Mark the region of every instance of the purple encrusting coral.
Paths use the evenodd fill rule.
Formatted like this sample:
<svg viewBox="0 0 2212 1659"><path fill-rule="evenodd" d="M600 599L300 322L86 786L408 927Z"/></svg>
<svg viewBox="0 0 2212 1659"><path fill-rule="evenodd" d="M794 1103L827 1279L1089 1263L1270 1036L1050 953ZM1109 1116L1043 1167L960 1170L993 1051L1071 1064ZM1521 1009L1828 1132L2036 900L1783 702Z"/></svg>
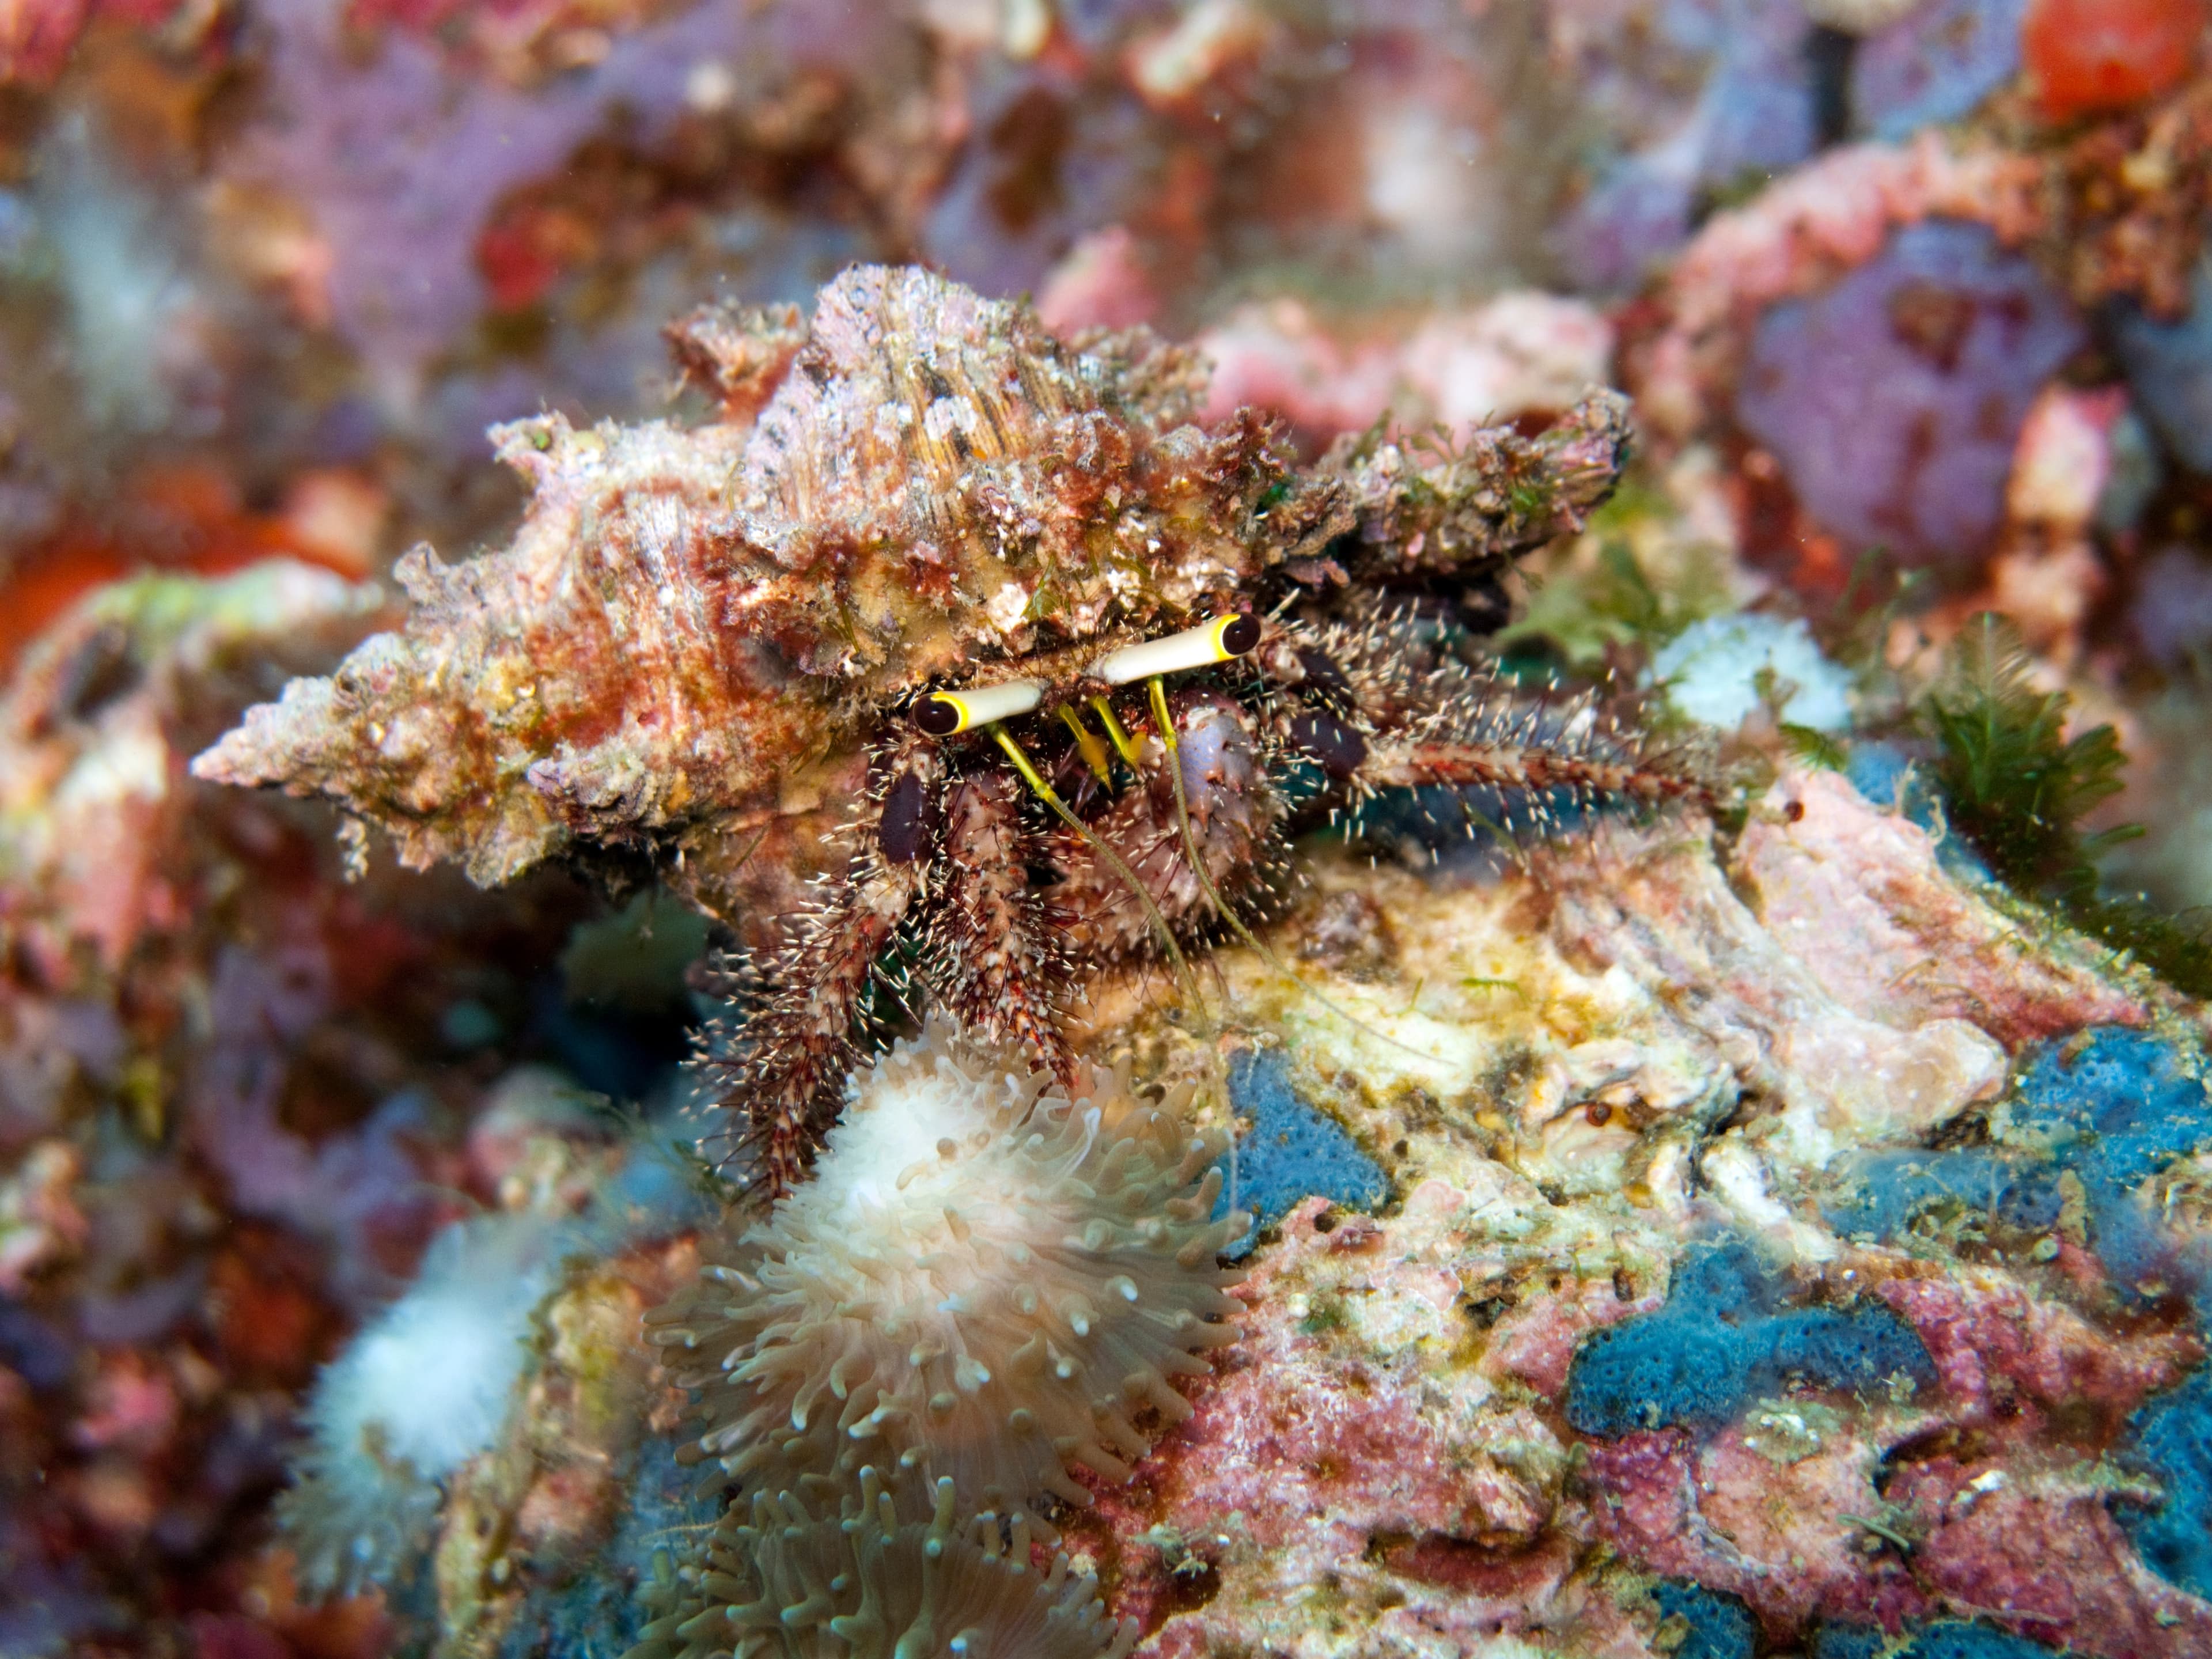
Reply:
<svg viewBox="0 0 2212 1659"><path fill-rule="evenodd" d="M2165 668L2179 665L2212 644L2212 566L2182 545L2162 548L2146 561L2132 618L2137 640L2152 661Z"/></svg>
<svg viewBox="0 0 2212 1659"><path fill-rule="evenodd" d="M2212 247L2209 247L2192 283L2191 311L2179 319L2166 321L2144 314L2141 307L2123 302L2115 320L2115 343L2123 364L2150 421L2176 458L2194 473L2212 473Z"/></svg>
<svg viewBox="0 0 2212 1659"><path fill-rule="evenodd" d="M410 416L422 378L441 354L459 354L491 297L477 265L477 241L493 208L508 191L558 172L586 141L614 131L645 149L663 142L687 107L686 89L702 65L774 64L784 73L839 74L872 52L889 52L892 19L867 8L854 9L833 27L807 8L698 7L613 39L601 60L526 89L458 67L433 44L397 29L385 32L363 58L337 8L314 0L281 0L262 15L268 44L265 114L248 131L227 168L234 180L301 198L323 238L346 252L330 270L329 304L336 326L362 354L370 382L392 414Z"/></svg>
<svg viewBox="0 0 2212 1659"><path fill-rule="evenodd" d="M1854 55L1850 81L1852 112L1859 125L1884 139L1901 139L1927 125L1961 118L2017 74L2021 60L2021 29L2027 0L1923 0L1899 19L1863 40Z"/></svg>
<svg viewBox="0 0 2212 1659"><path fill-rule="evenodd" d="M1912 562L1960 561L1978 554L1999 524L2015 443L2033 395L2083 342L2075 313L2027 260L1999 252L1988 230L1959 222L1931 222L1897 230L1881 254L1816 295L1774 306L1757 325L1735 406L1741 425L1779 459L1792 486L1815 519L1856 549L1881 546Z"/></svg>
<svg viewBox="0 0 2212 1659"><path fill-rule="evenodd" d="M232 946L215 963L210 989L210 1036L189 1093L189 1133L198 1151L228 1182L232 1202L241 1214L277 1219L331 1243L334 1286L354 1308L371 1307L393 1287L378 1260L378 1236L418 1237L434 1227L441 1204L406 1148L409 1138L422 1133L430 1103L420 1094L402 1091L384 1101L357 1127L313 1143L286 1128L279 1114L289 1076L270 1057L296 1054L332 1012L333 968L322 940L303 937L261 953Z"/></svg>
<svg viewBox="0 0 2212 1659"><path fill-rule="evenodd" d="M975 99L975 129L954 160L920 238L926 258L953 278L990 295L1036 291L1079 235L1125 217L1142 199L1144 167L1158 149L1158 135L1147 131L1142 110L1128 102L1084 100L1081 85L1060 66L1035 63L988 71Z"/></svg>
<svg viewBox="0 0 2212 1659"><path fill-rule="evenodd" d="M1588 193L1552 234L1551 243L1574 285L1602 293L1634 287L1690 238L1702 198L1735 187L1744 177L1782 172L1810 156L1818 144L1820 116L1814 63L1807 50L1809 24L1795 0L1669 0L1654 19L1664 63L1678 56L1704 65L1701 88L1669 128L1603 167ZM1624 41L1622 75L1650 72L1643 53L1626 47L1632 33Z"/></svg>

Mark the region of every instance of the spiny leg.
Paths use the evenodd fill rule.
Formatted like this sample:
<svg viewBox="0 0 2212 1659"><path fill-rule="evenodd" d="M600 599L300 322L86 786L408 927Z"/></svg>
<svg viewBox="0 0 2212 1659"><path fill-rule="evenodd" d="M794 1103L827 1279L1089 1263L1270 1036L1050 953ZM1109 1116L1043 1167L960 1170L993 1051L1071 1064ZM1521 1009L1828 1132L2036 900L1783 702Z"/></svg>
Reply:
<svg viewBox="0 0 2212 1659"><path fill-rule="evenodd" d="M1612 804L1650 808L1679 802L1711 810L1717 802L1712 781L1688 753L1656 749L1645 734L1604 713L1590 693L1562 700L1448 661L1401 684L1395 723L1366 734L1353 782L1359 791L1436 788L1486 792L1496 798L1498 826L1511 833L1518 821L1542 829L1554 827L1559 805L1584 809ZM1463 799L1469 827L1488 821Z"/></svg>
<svg viewBox="0 0 2212 1659"><path fill-rule="evenodd" d="M952 787L945 805L944 891L933 912L933 949L928 974L944 1001L969 1029L991 1042L1016 1044L1046 1064L1063 1085L1074 1086L1074 1060L1060 1034L1054 986L1064 979L1064 959L1052 940L1045 902L1030 888L1030 837L1020 821L1020 785L1006 774L983 774L963 779Z"/></svg>
<svg viewBox="0 0 2212 1659"><path fill-rule="evenodd" d="M1541 797L1560 793L1583 806L1609 801L1652 805L1682 801L1711 808L1715 799L1711 782L1686 755L1654 749L1644 734L1605 714L1589 693L1563 701L1454 664L1433 670L1419 690L1428 708L1419 717L1372 737L1359 775L1371 787L1484 787L1528 799L1534 811Z"/></svg>
<svg viewBox="0 0 2212 1659"><path fill-rule="evenodd" d="M881 959L901 925L923 900L939 834L942 760L927 743L902 736L879 757L878 784L848 830L859 839L848 870L818 907L797 919L765 974L765 1000L738 1027L710 1030L693 1062L716 1102L743 1114L741 1138L753 1152L755 1189L767 1203L785 1194L802 1179L814 1147L836 1112L838 1090L858 1055L854 1036Z"/></svg>
<svg viewBox="0 0 2212 1659"><path fill-rule="evenodd" d="M1562 791L1583 804L1610 800L1656 804L1678 800L1710 805L1713 793L1706 782L1664 762L1632 755L1619 758L1578 752L1574 743L1489 744L1410 741L1372 744L1363 776L1376 787L1478 787L1533 795Z"/></svg>
<svg viewBox="0 0 2212 1659"><path fill-rule="evenodd" d="M1564 795L1583 805L1605 801L1714 803L1711 781L1689 756L1656 750L1646 735L1605 714L1590 693L1565 698L1505 679L1492 667L1470 664L1455 653L1454 630L1418 608L1385 599L1339 621L1278 625L1259 653L1269 680L1281 693L1268 709L1274 746L1319 767L1334 794L1354 799L1386 788L1484 788L1525 803L1530 816L1541 820L1545 796Z"/></svg>

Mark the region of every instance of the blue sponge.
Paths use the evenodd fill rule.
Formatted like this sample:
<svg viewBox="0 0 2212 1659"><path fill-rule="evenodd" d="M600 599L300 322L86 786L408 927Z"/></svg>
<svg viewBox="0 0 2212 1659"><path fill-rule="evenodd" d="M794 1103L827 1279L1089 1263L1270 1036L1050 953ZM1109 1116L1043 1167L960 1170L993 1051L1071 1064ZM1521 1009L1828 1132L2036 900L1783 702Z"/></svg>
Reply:
<svg viewBox="0 0 2212 1659"><path fill-rule="evenodd" d="M2062 1651L1989 1626L1958 1621L1938 1621L1909 1632L1893 1649L1878 1627L1825 1626L1814 1634L1810 1649L1810 1659L2048 1659Z"/></svg>
<svg viewBox="0 0 2212 1659"><path fill-rule="evenodd" d="M1655 1586L1652 1592L1664 1619L1680 1614L1688 1621L1688 1630L1680 1646L1674 1650L1674 1659L1753 1659L1755 1650L1755 1626L1747 1607L1739 1598L1684 1581L1665 1580Z"/></svg>
<svg viewBox="0 0 2212 1659"><path fill-rule="evenodd" d="M2023 1156L1991 1146L1934 1152L1914 1149L1869 1152L1848 1157L1834 1166L1845 1180L1848 1195L1823 1204L1823 1213L1842 1236L1865 1235L1886 1241L1905 1232L1920 1212L1948 1199L1994 1216L2022 1231L2048 1230L2058 1221L2062 1202L2057 1180L2059 1166L2047 1159Z"/></svg>
<svg viewBox="0 0 2212 1659"><path fill-rule="evenodd" d="M2011 1119L2016 1127L2049 1139L2058 1160L2115 1188L2131 1188L2212 1140L2212 1101L2201 1081L2183 1071L2173 1047L2158 1037L2124 1027L2098 1028L2071 1042L2044 1045L2020 1078Z"/></svg>
<svg viewBox="0 0 2212 1659"><path fill-rule="evenodd" d="M1853 1188L1849 1196L1823 1206L1838 1231L1891 1238L1905 1231L1917 1212L1948 1197L1974 1204L2021 1229L2048 1229L2059 1217L2059 1175L2069 1171L2079 1178L2088 1203L2091 1244L2123 1287L2154 1274L2169 1278L2194 1293L2212 1276L2212 1261L2174 1260L2152 1216L2131 1197L2136 1188L2176 1160L2212 1142L2212 1095L2185 1070L2171 1044L2136 1030L2107 1026L2035 1048L2018 1079L2010 1110L2011 1136L2029 1144L1939 1152L1880 1152L1860 1154L1840 1166Z"/></svg>
<svg viewBox="0 0 2212 1659"><path fill-rule="evenodd" d="M1350 1208L1372 1210L1387 1198L1389 1182L1382 1170L1336 1122L1301 1099L1291 1085L1287 1062L1280 1050L1244 1049L1232 1058L1228 1076L1231 1106L1240 1123L1235 1182L1237 1204L1255 1216L1254 1230L1224 1253L1235 1259L1249 1253L1260 1229L1276 1223L1304 1198L1317 1194ZM1225 1189L1215 1215L1227 1214L1230 1196Z"/></svg>
<svg viewBox="0 0 2212 1659"><path fill-rule="evenodd" d="M2136 1190L2173 1162L2212 1143L2212 1097L2169 1042L2140 1031L2109 1026L2041 1046L2031 1054L2014 1091L2009 1133L2031 1144L1941 1152L1888 1152L1863 1154L1846 1166L1854 1189L1850 1198L1826 1207L1838 1231L1887 1238L1905 1231L1917 1211L1949 1197L1974 1204L2023 1229L2047 1228L2057 1219L2061 1173L2076 1176L2087 1202L2091 1244L2123 1288L2159 1276L2202 1301L2212 1283L2212 1251L2175 1251ZM2186 1383L2144 1406L2132 1419L2132 1459L2155 1474L2167 1495L2160 1510L2118 1511L2147 1565L2174 1583L2199 1595L2212 1595L2212 1375L2200 1370ZM1923 1642L2017 1642L1976 1626L1931 1626ZM1940 1645L1925 1649L1929 1659L1957 1659L2041 1650Z"/></svg>
<svg viewBox="0 0 2212 1659"><path fill-rule="evenodd" d="M1883 1388L1899 1373L1923 1388L1936 1381L1933 1362L1911 1328L1887 1308L1869 1304L1846 1309L1783 1307L1784 1285L1743 1243L1697 1247L1679 1266L1664 1308L1589 1336L1579 1346L1569 1375L1567 1419L1579 1432L1602 1437L1677 1425L1706 1431L1734 1419L1749 1402L1781 1391L1790 1376L1800 1374L1819 1387L1864 1392Z"/></svg>
<svg viewBox="0 0 2212 1659"><path fill-rule="evenodd" d="M2163 1506L2153 1512L2123 1510L2119 1516L2147 1565L2167 1580L2200 1596L2212 1596L2212 1373L2200 1368L2185 1383L2145 1405L2130 1421L2136 1436L2136 1455L2160 1480L2166 1493Z"/></svg>

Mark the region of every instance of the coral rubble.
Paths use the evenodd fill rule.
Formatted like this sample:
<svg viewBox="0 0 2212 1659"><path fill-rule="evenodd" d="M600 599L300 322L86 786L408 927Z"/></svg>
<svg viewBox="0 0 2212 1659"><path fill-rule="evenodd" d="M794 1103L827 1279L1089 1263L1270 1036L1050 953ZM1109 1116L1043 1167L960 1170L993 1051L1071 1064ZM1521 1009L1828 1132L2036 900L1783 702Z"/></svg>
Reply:
<svg viewBox="0 0 2212 1659"><path fill-rule="evenodd" d="M1401 1196L1373 1216L1309 1200L1254 1252L1245 1336L1191 1419L1068 1533L1100 1553L1106 1583L1160 1624L1148 1651L1193 1654L1330 1631L1334 1652L1510 1637L1573 1651L1659 1651L1675 1614L1778 1645L1869 1626L1941 1644L1946 1620L1971 1614L2077 1652L2183 1654L2209 1629L2162 1481L2193 1491L2180 1384L2198 1362L2194 1224L2153 1219L2159 1189L2205 1149L2203 1085L2172 1068L2203 1033L2203 1012L2058 931L2009 920L1936 866L1923 835L1826 774L1798 772L1730 858L1740 900L1703 844L1662 833L1607 831L1524 874L1385 878L1322 865L1322 895L1355 891L1379 908L1387 948L1351 973L1306 957L1316 998L1237 951L1223 963L1242 1016L1280 1034L1293 1086L1346 1123ZM2039 1000L2045 975L2104 988L2106 1016L2137 1029L2046 1040L2094 1000ZM1990 1162L2043 1174L2050 1205L1991 1198ZM1962 1019L1956 977L1998 939L2002 967ZM1889 929L1912 974L1854 980ZM1188 1041L1130 1005L1148 1045ZM1821 872L1816 912L1787 872ZM2068 1140L2098 1112L2110 1133Z"/></svg>

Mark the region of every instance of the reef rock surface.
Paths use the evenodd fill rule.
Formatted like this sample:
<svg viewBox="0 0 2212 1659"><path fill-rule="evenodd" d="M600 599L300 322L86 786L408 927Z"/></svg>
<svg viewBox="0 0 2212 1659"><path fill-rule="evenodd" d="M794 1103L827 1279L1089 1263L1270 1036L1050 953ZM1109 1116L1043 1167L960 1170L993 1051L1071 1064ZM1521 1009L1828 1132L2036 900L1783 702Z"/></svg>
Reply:
<svg viewBox="0 0 2212 1659"><path fill-rule="evenodd" d="M1121 1479L1081 1474L1092 1503L1052 1510L1063 1549L1150 1656L1956 1654L2185 1656L2212 1642L2212 1533L2204 1522L2203 1295L2212 1285L2212 1101L2200 1077L2206 1010L1972 875L1924 828L1831 772L1790 767L1734 836L1690 821L1601 824L1509 863L1474 849L1417 870L1305 847L1306 887L1257 951L1222 949L1208 1008L1136 970L1093 988L1085 1048L1158 1079L1225 1078L1242 1137L1232 1201L1257 1214L1233 1342L1183 1384L1192 1407ZM460 1486L441 1522L441 1583L496 1583L502 1638L580 1652L642 1624L615 1594L698 1532L672 1481L673 1398L628 1334L639 1280L617 1266L607 1312L589 1274L574 1275L540 1319L558 1337L532 1358L500 1450ZM653 1409L589 1430L591 1476L566 1510L574 1452L527 1458L570 1374Z"/></svg>
<svg viewBox="0 0 2212 1659"><path fill-rule="evenodd" d="M1929 833L1830 772L1790 769L1732 841L1687 824L1608 825L1504 870L1476 855L1420 873L1316 855L1309 892L1270 937L1303 988L1250 951L1222 952L1224 1027L1212 1034L1133 981L1094 999L1095 1040L1193 1067L1216 1042L1261 1044L1268 1063L1232 1069L1232 1098L1248 1133L1291 1145L1286 1110L1339 1126L1295 1160L1255 1145L1241 1202L1276 1221L1251 1252L1243 1339L1193 1391L1195 1413L1069 1527L1152 1655L1876 1652L1887 1637L1970 1654L2188 1655L2212 1642L2201 1434L2191 1379L2204 1354L2203 1182L2212 1109L2199 1078L2205 1011L1986 885L1948 872Z"/></svg>
<svg viewBox="0 0 2212 1659"><path fill-rule="evenodd" d="M1723 831L1692 815L1590 823L1509 860L1475 844L1376 865L1323 839L1297 849L1302 883L1255 949L1214 950L1199 1002L1163 975L1134 968L1093 984L1077 1038L1089 1058L1151 1085L1199 1085L1194 1134L1241 1133L1214 1188L1224 1239L1232 1207L1255 1213L1228 1340L1179 1382L1188 1417L1139 1408L1127 1480L1078 1471L1091 1504L1050 1508L1090 1633L1151 1655L2073 1654L2185 1656L2212 1644L2203 1309L2212 1268L2212 1099L2202 1080L2205 1008L1986 879L1940 832L1837 772L1789 763L1741 823ZM59 816L43 807L10 833L19 969L54 977L44 1000L15 988L8 1078L21 1129L0 1196L13 1421L69 1450L29 1514L96 1538L101 1573L148 1547L184 1564L205 1536L135 1530L204 1486L233 1505L274 1486L289 1413L349 1304L388 1336L429 1280L379 1316L410 1260L359 1287L399 1205L459 1185L552 1252L516 1295L478 1433L404 1492L406 1526L361 1592L316 1609L300 1510L337 1478L383 1479L319 1403L301 1420L324 1435L286 1531L231 1547L206 1643L282 1639L335 1651L605 1653L640 1639L660 1568L718 1520L678 1462L685 1407L641 1337L641 1317L690 1280L710 1228L681 1168L641 1157L535 1081L439 1060L477 1039L459 1018L389 1054L338 1021L402 994L349 986L393 880L370 884L313 953L275 874L301 831L187 857L240 796L184 781L181 753L251 693L227 678L265 612L347 636L367 597L282 573L274 586L135 590L75 619L10 710L21 763L74 801L148 728L165 735L160 872L201 914L193 880L246 905L204 940L152 904L123 933L72 900L70 845L28 833ZM143 1000L166 975L213 1024L189 1065L160 1073ZM343 1063L368 1065L397 1092L338 1127L303 1117ZM29 1555L50 1630L94 1630L110 1604ZM181 1163L117 1114L137 1088L177 1103ZM74 1032L87 1058L33 1103L46 1028ZM329 1261L279 1285L283 1229L329 1239ZM260 1422L244 1490L216 1486L228 1429ZM108 1054L87 1035L120 957ZM191 599L171 652L157 605ZM216 682L224 696L167 735ZM417 1240L454 1215L413 1216Z"/></svg>

